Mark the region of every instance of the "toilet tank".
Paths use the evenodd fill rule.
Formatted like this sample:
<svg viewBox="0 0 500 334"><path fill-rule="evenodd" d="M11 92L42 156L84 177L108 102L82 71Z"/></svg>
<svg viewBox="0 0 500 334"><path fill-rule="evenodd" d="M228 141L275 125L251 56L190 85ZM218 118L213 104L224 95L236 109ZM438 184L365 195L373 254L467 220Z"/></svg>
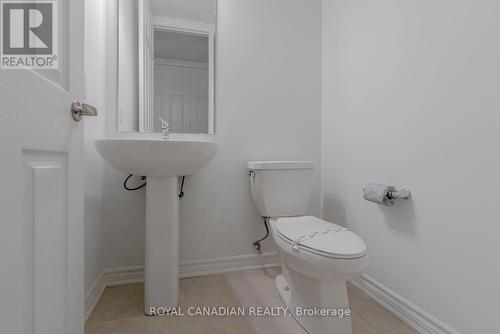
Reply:
<svg viewBox="0 0 500 334"><path fill-rule="evenodd" d="M268 217L301 216L306 214L311 195L313 183L313 173L316 162L310 161L255 161L247 163L247 169L249 170L251 191L254 202L261 216Z"/></svg>

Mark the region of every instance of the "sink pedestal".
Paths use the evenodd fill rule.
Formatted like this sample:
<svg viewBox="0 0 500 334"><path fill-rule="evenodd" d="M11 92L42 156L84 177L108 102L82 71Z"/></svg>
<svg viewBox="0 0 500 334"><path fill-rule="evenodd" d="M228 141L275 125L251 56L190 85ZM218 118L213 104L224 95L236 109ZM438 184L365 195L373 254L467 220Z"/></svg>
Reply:
<svg viewBox="0 0 500 334"><path fill-rule="evenodd" d="M179 214L178 177L147 177L146 203L145 250L145 315L154 315L152 308L164 307L169 308L177 307L178 303L179 280L178 276L179 242Z"/></svg>
<svg viewBox="0 0 500 334"><path fill-rule="evenodd" d="M199 171L213 159L217 152L217 144L209 140L191 140L132 138L108 138L96 140L95 145L98 151L106 161L116 168L128 174L147 176L146 220L145 233L145 314L150 315L154 314L154 308L172 308L178 305L179 282L178 278L179 248L179 202L177 188L179 175L190 175Z"/></svg>

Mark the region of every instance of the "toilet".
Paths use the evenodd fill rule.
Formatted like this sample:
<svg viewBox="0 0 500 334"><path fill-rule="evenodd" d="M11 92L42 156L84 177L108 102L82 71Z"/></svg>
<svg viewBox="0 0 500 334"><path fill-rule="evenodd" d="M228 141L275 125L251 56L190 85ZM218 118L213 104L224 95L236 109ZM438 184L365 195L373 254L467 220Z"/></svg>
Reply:
<svg viewBox="0 0 500 334"><path fill-rule="evenodd" d="M276 277L276 287L282 300L290 313L309 334L352 334L352 330L346 282L359 276L368 267L368 258L365 244L361 238L346 228L306 214L312 190L315 161L254 161L247 164L253 201L261 215L267 219L273 239L277 245L281 258L282 273Z"/></svg>

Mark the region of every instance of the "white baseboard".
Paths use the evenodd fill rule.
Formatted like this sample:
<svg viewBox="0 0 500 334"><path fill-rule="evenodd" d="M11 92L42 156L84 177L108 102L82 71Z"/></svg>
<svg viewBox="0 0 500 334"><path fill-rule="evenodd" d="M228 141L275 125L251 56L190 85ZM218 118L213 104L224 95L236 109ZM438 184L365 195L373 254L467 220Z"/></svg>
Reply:
<svg viewBox="0 0 500 334"><path fill-rule="evenodd" d="M430 314L405 299L367 275L364 275L360 278L350 283L363 292L385 308L417 331L422 334L460 334L458 331L452 328Z"/></svg>
<svg viewBox="0 0 500 334"><path fill-rule="evenodd" d="M181 261L179 269L181 278L202 276L227 272L266 268L280 266L280 261L279 254L276 252L269 252L258 255L247 255L230 257L226 257L215 259L192 261Z"/></svg>
<svg viewBox="0 0 500 334"><path fill-rule="evenodd" d="M269 252L258 255L247 255L195 261L181 261L179 264L179 274L180 278L185 278L209 275L227 272L266 268L280 266L280 260L278 252ZM89 317L103 293L106 287L140 282L144 282L144 266L132 266L130 267L122 267L105 269L99 276L86 295L85 300L85 321Z"/></svg>
<svg viewBox="0 0 500 334"><path fill-rule="evenodd" d="M103 293L106 287L105 283L104 274L102 271L101 273L93 284L89 291L85 294L84 311L84 318L86 322L88 318L97 304Z"/></svg>

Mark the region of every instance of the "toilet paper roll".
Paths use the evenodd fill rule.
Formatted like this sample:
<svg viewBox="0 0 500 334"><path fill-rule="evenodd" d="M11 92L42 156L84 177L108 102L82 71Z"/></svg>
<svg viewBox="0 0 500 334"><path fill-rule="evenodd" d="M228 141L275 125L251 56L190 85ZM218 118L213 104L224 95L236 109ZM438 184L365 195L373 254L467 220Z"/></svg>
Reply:
<svg viewBox="0 0 500 334"><path fill-rule="evenodd" d="M368 185L363 189L363 196L365 200L381 205L388 207L394 205L394 199L389 196L389 193L396 190L395 187L385 185L376 183L372 183Z"/></svg>

